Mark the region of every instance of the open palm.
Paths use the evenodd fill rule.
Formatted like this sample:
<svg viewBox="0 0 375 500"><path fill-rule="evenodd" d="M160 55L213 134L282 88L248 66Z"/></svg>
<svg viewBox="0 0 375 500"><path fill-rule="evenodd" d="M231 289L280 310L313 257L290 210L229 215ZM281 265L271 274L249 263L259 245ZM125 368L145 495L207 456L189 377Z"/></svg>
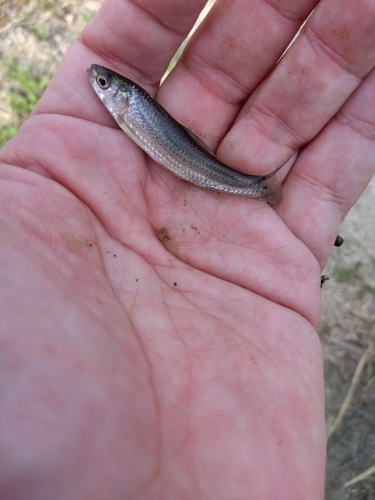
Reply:
<svg viewBox="0 0 375 500"><path fill-rule="evenodd" d="M205 2L109 0L72 46L34 112L16 137L1 150L1 282L2 402L0 408L1 498L50 499L318 499L323 497L325 442L322 360L319 341L314 329L319 318L320 273L332 247L340 222L371 179L375 157L374 136L375 73L371 71L375 62L375 7L371 1L327 0L319 5L295 44L267 78L304 18L318 2L290 0L272 7L272 2L219 1L160 90L157 85L177 47L188 32ZM275 209L265 203L202 190L176 178L145 156L118 128L89 85L85 69L93 63L102 64L133 79L152 93L175 117L214 148L222 161L249 174L267 174L295 148L306 144L290 172L282 170L283 200Z"/></svg>

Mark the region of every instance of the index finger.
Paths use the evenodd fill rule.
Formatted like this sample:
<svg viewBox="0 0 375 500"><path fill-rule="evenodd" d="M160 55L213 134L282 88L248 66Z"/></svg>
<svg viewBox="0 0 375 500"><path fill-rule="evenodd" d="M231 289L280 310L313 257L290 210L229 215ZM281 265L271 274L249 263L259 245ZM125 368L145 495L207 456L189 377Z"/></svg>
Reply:
<svg viewBox="0 0 375 500"><path fill-rule="evenodd" d="M101 120L108 124L113 123L102 105L92 98L92 90L87 80L86 69L93 63L101 64L129 77L154 94L159 86L160 80L174 54L193 26L205 4L206 0L197 0L188 3L183 0L168 0L156 2L141 0L135 2L128 0L106 0L99 11L72 45L62 61L42 98L34 109L34 114L47 113L54 113L78 117L94 121Z"/></svg>

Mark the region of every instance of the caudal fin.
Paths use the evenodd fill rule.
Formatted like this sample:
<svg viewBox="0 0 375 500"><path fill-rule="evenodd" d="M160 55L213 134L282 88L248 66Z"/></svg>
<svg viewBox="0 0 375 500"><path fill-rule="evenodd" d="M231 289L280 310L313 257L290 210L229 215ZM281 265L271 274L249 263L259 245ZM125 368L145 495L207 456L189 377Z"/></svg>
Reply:
<svg viewBox="0 0 375 500"><path fill-rule="evenodd" d="M269 174L261 178L262 191L261 195L261 199L272 205L278 204L281 200L282 191L281 184L277 176L277 172L292 158L297 151L294 148L292 154L279 166L273 171Z"/></svg>
<svg viewBox="0 0 375 500"><path fill-rule="evenodd" d="M261 199L272 205L278 204L281 200L282 192L281 184L277 176L277 172L279 169L261 178L262 191L261 192Z"/></svg>

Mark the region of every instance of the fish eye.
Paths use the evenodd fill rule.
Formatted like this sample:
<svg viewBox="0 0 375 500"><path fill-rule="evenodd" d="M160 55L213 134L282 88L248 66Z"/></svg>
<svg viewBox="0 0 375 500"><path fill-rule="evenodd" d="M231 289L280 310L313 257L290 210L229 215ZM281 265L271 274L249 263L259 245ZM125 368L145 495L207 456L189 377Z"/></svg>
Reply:
<svg viewBox="0 0 375 500"><path fill-rule="evenodd" d="M107 76L103 75L98 75L96 79L97 82L100 88L104 90L108 89L110 86L110 80Z"/></svg>

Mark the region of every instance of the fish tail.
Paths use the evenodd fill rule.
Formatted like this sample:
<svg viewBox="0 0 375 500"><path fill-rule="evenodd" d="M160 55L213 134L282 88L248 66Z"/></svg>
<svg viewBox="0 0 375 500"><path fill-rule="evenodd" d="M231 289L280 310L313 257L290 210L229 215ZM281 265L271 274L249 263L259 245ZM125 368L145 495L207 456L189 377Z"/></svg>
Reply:
<svg viewBox="0 0 375 500"><path fill-rule="evenodd" d="M277 172L292 158L297 151L294 148L292 154L279 166L273 171L267 175L260 178L260 185L262 186L261 195L261 199L272 205L278 204L281 200L281 184L277 176Z"/></svg>
<svg viewBox="0 0 375 500"><path fill-rule="evenodd" d="M281 184L277 176L277 171L282 167L278 167L276 170L267 175L260 178L261 192L261 199L272 205L278 204L281 200Z"/></svg>

